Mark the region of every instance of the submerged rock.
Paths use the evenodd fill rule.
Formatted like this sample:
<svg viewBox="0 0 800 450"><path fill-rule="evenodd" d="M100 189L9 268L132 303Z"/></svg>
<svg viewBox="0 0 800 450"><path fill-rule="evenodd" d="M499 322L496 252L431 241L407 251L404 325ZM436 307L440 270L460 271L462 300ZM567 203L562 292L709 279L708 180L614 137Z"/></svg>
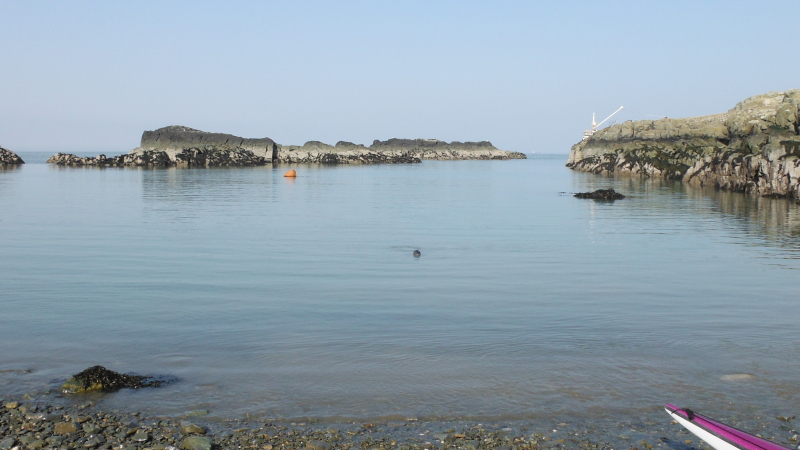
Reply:
<svg viewBox="0 0 800 450"><path fill-rule="evenodd" d="M64 383L60 390L65 393L77 393L89 391L114 391L125 388L159 387L166 381L144 376L123 374L109 370L100 365L89 368L75 375Z"/></svg>
<svg viewBox="0 0 800 450"><path fill-rule="evenodd" d="M584 199L589 199L611 201L615 200L624 199L625 196L617 192L613 189L600 189L592 192L578 193L574 194L574 197Z"/></svg>
<svg viewBox="0 0 800 450"><path fill-rule="evenodd" d="M186 421L182 421L180 424L181 430L184 435L191 435L193 434L198 435L202 435L206 433L206 429L205 428L190 422Z"/></svg>
<svg viewBox="0 0 800 450"><path fill-rule="evenodd" d="M737 374L727 374L720 377L721 382L722 381L736 382L743 381L747 381L755 379L754 375L742 373Z"/></svg>

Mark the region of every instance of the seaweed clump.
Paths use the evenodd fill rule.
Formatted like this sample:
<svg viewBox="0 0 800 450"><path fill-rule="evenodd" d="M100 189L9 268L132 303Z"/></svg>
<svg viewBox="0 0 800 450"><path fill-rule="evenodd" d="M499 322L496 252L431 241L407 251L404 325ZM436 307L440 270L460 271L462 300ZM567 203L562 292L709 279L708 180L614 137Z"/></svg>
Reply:
<svg viewBox="0 0 800 450"><path fill-rule="evenodd" d="M623 199L626 197L622 194L618 193L612 189L600 189L593 192L577 193L573 196L577 198L610 201Z"/></svg>
<svg viewBox="0 0 800 450"><path fill-rule="evenodd" d="M112 371L102 366L98 365L89 368L79 373L74 375L62 385L62 392L67 393L76 393L88 391L116 391L120 389L127 388L137 389L147 387L159 387L167 381L145 376L125 374Z"/></svg>

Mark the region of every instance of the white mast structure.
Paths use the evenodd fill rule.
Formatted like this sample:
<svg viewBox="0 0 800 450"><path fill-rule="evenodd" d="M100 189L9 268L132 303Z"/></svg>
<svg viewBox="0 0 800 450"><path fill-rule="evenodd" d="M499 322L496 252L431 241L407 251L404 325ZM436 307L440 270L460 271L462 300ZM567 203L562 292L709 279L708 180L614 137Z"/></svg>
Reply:
<svg viewBox="0 0 800 450"><path fill-rule="evenodd" d="M596 123L595 117L595 113L593 113L592 128L584 131L583 136L583 140L585 140L592 136L598 130L599 126L607 121L616 114L624 108L621 105L620 108L599 123Z"/></svg>

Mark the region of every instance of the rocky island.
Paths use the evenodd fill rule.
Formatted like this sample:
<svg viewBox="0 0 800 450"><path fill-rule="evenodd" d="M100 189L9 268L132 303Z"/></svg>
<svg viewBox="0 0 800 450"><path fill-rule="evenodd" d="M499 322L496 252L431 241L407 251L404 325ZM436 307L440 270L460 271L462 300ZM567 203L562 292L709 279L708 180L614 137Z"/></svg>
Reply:
<svg viewBox="0 0 800 450"><path fill-rule="evenodd" d="M767 196L800 198L800 88L783 92L772 92L748 98L725 113L692 118L628 121L601 130L572 147L567 165L570 169L601 174L672 178L700 186L714 186L721 189Z"/></svg>
<svg viewBox="0 0 800 450"><path fill-rule="evenodd" d="M210 133L182 126L170 126L156 130L144 132L139 147L126 154L110 157L103 155L82 158L71 154L59 153L48 159L49 163L74 166L208 167L213 166L255 166L279 163L362 164L389 163L418 163L425 159L473 159L492 160L525 159L525 154L499 150L488 141L476 142L446 142L433 139L392 139L385 141L375 140L370 147L343 141L338 142L335 146L316 141L310 141L301 146L281 145L268 138L249 139L222 133Z"/></svg>
<svg viewBox="0 0 800 450"><path fill-rule="evenodd" d="M12 166L22 164L24 164L24 162L18 155L11 151L4 148L0 147L0 166L4 166L8 165Z"/></svg>

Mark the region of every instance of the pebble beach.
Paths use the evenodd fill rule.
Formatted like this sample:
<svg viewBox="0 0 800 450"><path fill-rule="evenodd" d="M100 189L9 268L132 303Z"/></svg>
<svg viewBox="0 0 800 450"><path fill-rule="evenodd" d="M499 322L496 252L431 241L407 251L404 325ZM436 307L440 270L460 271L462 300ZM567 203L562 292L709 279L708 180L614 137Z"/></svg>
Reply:
<svg viewBox="0 0 800 450"><path fill-rule="evenodd" d="M176 417L151 416L140 412L105 410L94 401L66 406L27 396L19 399L4 399L0 408L0 450L48 449L191 450L227 449L306 450L357 449L380 450L457 449L469 450L490 449L515 450L538 449L624 449L649 450L655 448L686 450L711 448L669 419L659 407L640 415L567 420L562 418L504 420L497 418L484 420L405 418L329 421L310 419L220 418L205 410L193 410ZM730 423L794 449L798 439L793 416L754 416Z"/></svg>

